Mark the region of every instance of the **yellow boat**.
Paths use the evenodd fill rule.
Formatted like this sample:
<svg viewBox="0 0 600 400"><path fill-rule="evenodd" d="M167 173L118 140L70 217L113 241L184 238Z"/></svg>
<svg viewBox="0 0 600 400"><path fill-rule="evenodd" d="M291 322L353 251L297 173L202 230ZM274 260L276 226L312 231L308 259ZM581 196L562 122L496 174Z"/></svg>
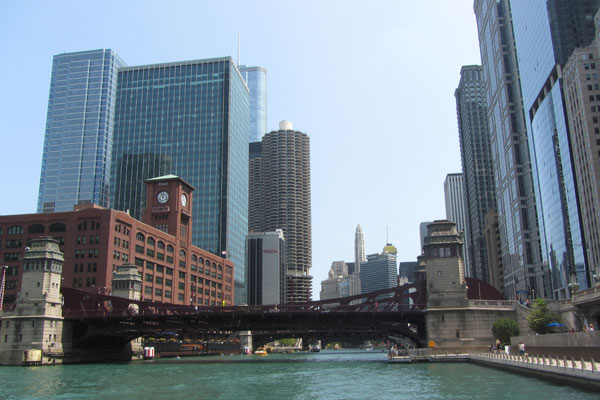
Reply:
<svg viewBox="0 0 600 400"><path fill-rule="evenodd" d="M268 354L268 353L263 347L259 347L254 353L254 355L263 356L267 356Z"/></svg>

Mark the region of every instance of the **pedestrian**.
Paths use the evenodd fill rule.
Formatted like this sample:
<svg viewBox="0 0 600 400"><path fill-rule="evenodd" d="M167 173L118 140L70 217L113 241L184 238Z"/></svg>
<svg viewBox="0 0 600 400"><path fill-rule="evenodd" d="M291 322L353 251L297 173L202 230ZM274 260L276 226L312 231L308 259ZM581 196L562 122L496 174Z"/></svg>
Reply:
<svg viewBox="0 0 600 400"><path fill-rule="evenodd" d="M594 327L592 323L590 323L589 326L589 331L592 332L594 331Z"/></svg>
<svg viewBox="0 0 600 400"><path fill-rule="evenodd" d="M521 341L520 341L518 346L519 354L522 356L524 356L525 352L525 346L523 342Z"/></svg>
<svg viewBox="0 0 600 400"><path fill-rule="evenodd" d="M526 307L530 308L531 304L530 305L530 301L528 298L526 301Z"/></svg>

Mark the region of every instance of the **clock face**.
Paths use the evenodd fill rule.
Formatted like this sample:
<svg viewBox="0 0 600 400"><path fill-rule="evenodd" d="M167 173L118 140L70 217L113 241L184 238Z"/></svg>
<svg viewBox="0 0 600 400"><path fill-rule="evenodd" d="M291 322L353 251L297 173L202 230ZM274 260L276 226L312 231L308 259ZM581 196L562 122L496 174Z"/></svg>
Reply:
<svg viewBox="0 0 600 400"><path fill-rule="evenodd" d="M169 200L169 196L168 192L164 191L158 192L157 199L160 204L164 204L165 203Z"/></svg>
<svg viewBox="0 0 600 400"><path fill-rule="evenodd" d="M184 194L182 194L181 197L181 203L184 208L187 204L187 196Z"/></svg>

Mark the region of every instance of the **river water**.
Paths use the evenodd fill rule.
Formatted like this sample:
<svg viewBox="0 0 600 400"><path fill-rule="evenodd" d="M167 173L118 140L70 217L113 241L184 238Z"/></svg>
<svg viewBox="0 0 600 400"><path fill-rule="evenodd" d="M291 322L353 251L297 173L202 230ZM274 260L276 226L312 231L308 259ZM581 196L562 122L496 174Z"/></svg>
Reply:
<svg viewBox="0 0 600 400"><path fill-rule="evenodd" d="M0 399L232 399L237 400L258 399L262 400L313 399L497 399L598 399L598 394L581 390L575 387L468 363L443 363L387 364L385 352L334 350L319 353L273 354L266 357L250 356L222 356L158 360L117 364L99 364L29 367L0 367Z"/></svg>

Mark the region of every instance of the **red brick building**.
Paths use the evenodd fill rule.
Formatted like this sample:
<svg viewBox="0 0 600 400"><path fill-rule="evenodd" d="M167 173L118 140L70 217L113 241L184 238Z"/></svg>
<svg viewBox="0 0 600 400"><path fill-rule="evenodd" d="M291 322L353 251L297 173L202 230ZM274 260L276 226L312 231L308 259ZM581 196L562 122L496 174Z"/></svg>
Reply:
<svg viewBox="0 0 600 400"><path fill-rule="evenodd" d="M233 262L194 246L191 242L192 206L194 188L182 179L173 175L147 180L147 206L143 213L143 222L134 219L126 213L89 204L76 206L72 212L0 216L0 265L7 265L4 303L5 307L15 301L20 289L23 255L31 239L43 236L51 236L58 240L65 259L63 269L62 286L105 293L109 291L116 266L128 263L136 265L143 278L142 299L167 303L192 305L233 305Z"/></svg>

